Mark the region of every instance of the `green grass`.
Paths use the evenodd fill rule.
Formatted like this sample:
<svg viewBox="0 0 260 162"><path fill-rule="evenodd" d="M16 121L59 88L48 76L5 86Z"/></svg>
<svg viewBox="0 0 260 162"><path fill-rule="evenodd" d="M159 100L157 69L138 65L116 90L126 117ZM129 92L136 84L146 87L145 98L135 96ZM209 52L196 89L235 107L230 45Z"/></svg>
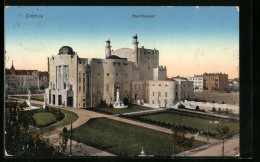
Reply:
<svg viewBox="0 0 260 162"><path fill-rule="evenodd" d="M73 129L73 140L86 144L117 155L124 156L136 156L140 154L141 148L144 148L145 152L150 155L159 156L172 156L173 145L170 138L170 134L165 133L156 131L151 129L141 127L134 125L113 120L106 118L95 118L90 120L85 124ZM197 141L195 143L195 147L203 146L205 143ZM175 149L175 154L180 152L179 150ZM69 134L71 133L67 133L68 137L70 137ZM65 136L67 134L62 134Z"/></svg>
<svg viewBox="0 0 260 162"><path fill-rule="evenodd" d="M132 105L131 107L123 109L109 108L91 108L87 110L98 110L99 112L103 112L111 114L119 114L131 112L142 111L148 110L152 110L154 109L142 106L136 105Z"/></svg>
<svg viewBox="0 0 260 162"><path fill-rule="evenodd" d="M57 122L56 120L56 116L51 112L44 111L40 111L33 114L34 121L35 120L37 128L38 127L43 127L52 123Z"/></svg>
<svg viewBox="0 0 260 162"><path fill-rule="evenodd" d="M63 126L67 125L71 123L71 116L73 113L73 120L72 120L73 122L77 120L78 119L78 115L72 112L66 110L62 110L61 108L61 112L65 114L65 118L61 121L57 123L43 129L41 129L41 132L44 133L52 131ZM52 108L55 109L57 108Z"/></svg>
<svg viewBox="0 0 260 162"><path fill-rule="evenodd" d="M31 96L31 100L42 101L43 103L44 99L44 95L38 95L36 96ZM28 96L10 96L12 97L26 99L28 99Z"/></svg>
<svg viewBox="0 0 260 162"><path fill-rule="evenodd" d="M209 124L209 121L213 121L217 120L222 122L226 125L230 127L234 135L237 134L239 134L239 121L229 120L227 119L215 118L208 116L200 116L200 117L194 114L194 115L189 114L185 114L181 112L173 111L163 111L165 112L149 113L150 114L132 115L138 117L141 119L143 119L155 122L166 123L173 125L176 125L182 123L186 126L188 127L195 128L199 130L201 130L205 133L206 133L208 129L212 134L215 134L216 133L215 128L216 130L216 124Z"/></svg>

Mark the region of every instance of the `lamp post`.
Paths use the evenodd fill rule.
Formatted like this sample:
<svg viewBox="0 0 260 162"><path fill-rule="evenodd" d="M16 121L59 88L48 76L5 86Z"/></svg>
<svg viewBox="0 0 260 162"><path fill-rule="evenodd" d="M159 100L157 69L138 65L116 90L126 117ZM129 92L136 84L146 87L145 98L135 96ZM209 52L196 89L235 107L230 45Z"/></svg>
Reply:
<svg viewBox="0 0 260 162"><path fill-rule="evenodd" d="M70 156L72 156L72 126L73 118L73 114L72 112L71 121L71 133L70 146Z"/></svg>
<svg viewBox="0 0 260 162"><path fill-rule="evenodd" d="M208 135L209 131L209 125L213 123L216 124L220 123L218 122L220 121L209 121L207 128L207 144L209 144L209 133Z"/></svg>

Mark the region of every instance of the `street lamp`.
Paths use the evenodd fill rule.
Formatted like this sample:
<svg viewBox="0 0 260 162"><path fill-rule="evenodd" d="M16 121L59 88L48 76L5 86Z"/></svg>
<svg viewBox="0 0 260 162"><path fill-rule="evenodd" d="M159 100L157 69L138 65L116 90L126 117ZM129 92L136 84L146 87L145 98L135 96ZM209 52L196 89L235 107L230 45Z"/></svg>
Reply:
<svg viewBox="0 0 260 162"><path fill-rule="evenodd" d="M214 124L218 124L220 122L218 121L209 121L207 128L207 144L209 144L209 133L208 135L209 131L209 125L213 123Z"/></svg>
<svg viewBox="0 0 260 162"><path fill-rule="evenodd" d="M73 118L73 114L72 112L71 121L71 134L70 147L70 156L72 156L72 126Z"/></svg>

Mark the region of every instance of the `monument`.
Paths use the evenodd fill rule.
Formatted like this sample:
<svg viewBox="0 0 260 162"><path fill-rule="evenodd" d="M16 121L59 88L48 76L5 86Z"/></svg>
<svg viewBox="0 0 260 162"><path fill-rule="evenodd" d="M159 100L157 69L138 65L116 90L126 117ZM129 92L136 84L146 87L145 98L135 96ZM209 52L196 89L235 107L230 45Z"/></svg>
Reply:
<svg viewBox="0 0 260 162"><path fill-rule="evenodd" d="M28 100L26 100L27 105L30 107L31 107L31 102L30 104L31 96L31 91L29 89L28 94Z"/></svg>
<svg viewBox="0 0 260 162"><path fill-rule="evenodd" d="M114 102L113 107L116 108L128 108L128 105L124 105L122 101L120 101L119 94L119 89L117 89L116 96L116 102Z"/></svg>

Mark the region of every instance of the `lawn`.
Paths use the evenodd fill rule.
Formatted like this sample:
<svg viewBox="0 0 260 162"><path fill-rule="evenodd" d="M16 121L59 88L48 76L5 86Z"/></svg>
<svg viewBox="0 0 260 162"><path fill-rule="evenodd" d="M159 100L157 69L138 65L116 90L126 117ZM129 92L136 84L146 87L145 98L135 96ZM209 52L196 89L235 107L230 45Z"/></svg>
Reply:
<svg viewBox="0 0 260 162"><path fill-rule="evenodd" d="M38 127L43 127L52 123L57 122L56 119L56 118L55 114L49 111L40 111L33 114L34 121L35 120L37 128Z"/></svg>
<svg viewBox="0 0 260 162"><path fill-rule="evenodd" d="M141 127L105 118L95 118L90 120L85 124L73 129L73 139L77 141L100 149L120 156L138 156L142 148L144 148L145 152L150 155L159 156L171 156L173 149L173 145L170 138L170 134L165 133L156 131L151 129ZM195 147L203 146L205 143L197 141L195 143ZM175 154L180 152L179 150L175 149ZM68 135L69 138L69 134L63 134L64 136Z"/></svg>
<svg viewBox="0 0 260 162"><path fill-rule="evenodd" d="M208 116L204 115L200 115L194 114L193 116L190 112L190 114L185 114L181 112L175 111L162 111L164 112L150 113L138 115L133 115L131 116L137 117L142 120L147 120L156 123L164 123L170 125L176 125L182 123L186 126L195 129L197 129L206 133L208 129L210 133L215 134L216 124L209 124L209 121L213 121L217 120L225 123L225 125L229 126L232 131L234 135L239 134L239 121L237 121L213 117ZM197 132L192 131L195 133Z"/></svg>
<svg viewBox="0 0 260 162"><path fill-rule="evenodd" d="M131 107L123 109L109 108L89 108L88 110L98 111L99 112L103 112L109 114L119 114L131 112L143 111L148 110L152 110L154 109L138 105L132 105Z"/></svg>
<svg viewBox="0 0 260 162"><path fill-rule="evenodd" d="M206 102L213 102L213 100L217 103L222 103L223 101L228 104L232 104L233 102L234 101L236 105L239 103L239 96L238 94L226 93L207 92L203 92L199 93L193 93L194 97L194 99L197 98L199 100L204 100L204 98Z"/></svg>
<svg viewBox="0 0 260 162"><path fill-rule="evenodd" d="M78 115L69 111L60 109L61 111L61 112L65 114L65 118L61 121L57 123L52 125L40 130L42 133L46 133L47 132L52 131L63 126L65 126L71 123L71 116L73 113L73 120L72 120L73 122L77 120L78 119ZM57 108L52 108L55 109Z"/></svg>
<svg viewBox="0 0 260 162"><path fill-rule="evenodd" d="M31 96L31 100L42 101L43 103L44 99L44 95L38 95L36 96ZM26 99L28 99L28 96L10 96L12 97Z"/></svg>

